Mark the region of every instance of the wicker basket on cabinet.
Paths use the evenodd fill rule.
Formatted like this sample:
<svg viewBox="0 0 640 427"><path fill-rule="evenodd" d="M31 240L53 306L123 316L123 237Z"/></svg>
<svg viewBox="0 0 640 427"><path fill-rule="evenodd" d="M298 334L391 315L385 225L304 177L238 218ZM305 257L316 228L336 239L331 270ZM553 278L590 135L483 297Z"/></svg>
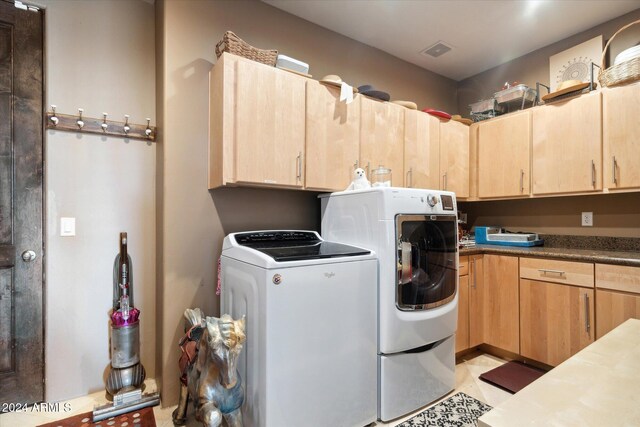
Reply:
<svg viewBox="0 0 640 427"><path fill-rule="evenodd" d="M605 69L605 58L607 50L611 43L617 35L626 29L632 26L640 23L640 19L622 27L609 39L602 53L601 68L598 79L603 87L609 86L613 86L632 82L640 79L640 57L636 57Z"/></svg>
<svg viewBox="0 0 640 427"><path fill-rule="evenodd" d="M256 48L250 45L231 31L226 31L222 40L216 44L215 51L216 55L218 58L225 52L226 52L252 60L272 66L276 65L277 58L278 54L278 50L265 50Z"/></svg>

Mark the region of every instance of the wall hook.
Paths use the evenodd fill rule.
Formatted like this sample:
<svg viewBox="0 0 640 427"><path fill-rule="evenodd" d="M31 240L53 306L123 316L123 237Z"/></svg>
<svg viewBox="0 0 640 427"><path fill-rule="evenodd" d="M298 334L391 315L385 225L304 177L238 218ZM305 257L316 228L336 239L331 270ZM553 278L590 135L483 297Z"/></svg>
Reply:
<svg viewBox="0 0 640 427"><path fill-rule="evenodd" d="M58 116L57 118L56 115L56 105L51 104L52 113L52 117L51 115L50 120L52 122L54 126L57 126L59 122Z"/></svg>
<svg viewBox="0 0 640 427"><path fill-rule="evenodd" d="M125 115L125 123L123 127L123 130L125 134L128 134L131 128L129 125L129 115Z"/></svg>
<svg viewBox="0 0 640 427"><path fill-rule="evenodd" d="M82 119L82 114L84 110L81 108L78 109L79 116L77 120L76 119L76 123L79 129L81 129L83 128L85 124L83 120Z"/></svg>
<svg viewBox="0 0 640 427"><path fill-rule="evenodd" d="M152 133L152 131L150 127L150 118L146 118L147 124L147 128L145 130L145 135L148 137L150 137Z"/></svg>
<svg viewBox="0 0 640 427"><path fill-rule="evenodd" d="M109 115L105 112L103 112L103 124L102 122L101 127L104 133L105 132L106 132L108 127L107 120L107 115Z"/></svg>

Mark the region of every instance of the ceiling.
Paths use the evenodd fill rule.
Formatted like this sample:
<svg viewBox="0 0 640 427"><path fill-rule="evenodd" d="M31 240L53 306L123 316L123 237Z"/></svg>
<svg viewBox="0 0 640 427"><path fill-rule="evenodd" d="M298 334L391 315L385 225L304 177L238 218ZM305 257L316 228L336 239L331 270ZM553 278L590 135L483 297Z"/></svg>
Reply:
<svg viewBox="0 0 640 427"><path fill-rule="evenodd" d="M640 7L640 0L554 0L330 0L263 0L268 4L383 51L421 67L456 80L461 80L588 29ZM453 49L437 58L424 55L420 52L440 41L448 45Z"/></svg>

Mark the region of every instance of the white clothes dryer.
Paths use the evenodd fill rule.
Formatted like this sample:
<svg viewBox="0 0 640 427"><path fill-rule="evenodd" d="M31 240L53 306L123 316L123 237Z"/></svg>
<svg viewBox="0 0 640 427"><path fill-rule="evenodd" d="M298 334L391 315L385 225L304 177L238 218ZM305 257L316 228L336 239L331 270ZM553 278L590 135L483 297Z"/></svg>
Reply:
<svg viewBox="0 0 640 427"><path fill-rule="evenodd" d="M221 261L221 312L230 314L235 318L246 315L246 343L238 364L241 377L245 379L244 423L245 427L326 426L362 427L376 420L377 383L376 324L377 258L371 250L322 240L316 232L306 231L276 230L229 234L224 240Z"/></svg>
<svg viewBox="0 0 640 427"><path fill-rule="evenodd" d="M378 302L378 418L386 421L405 415L443 396L455 387L455 353L454 336L457 322L458 252L457 229L457 207L454 193L445 191L384 187L377 188L321 195L322 218L321 233L325 239L368 248L377 252L379 263Z"/></svg>

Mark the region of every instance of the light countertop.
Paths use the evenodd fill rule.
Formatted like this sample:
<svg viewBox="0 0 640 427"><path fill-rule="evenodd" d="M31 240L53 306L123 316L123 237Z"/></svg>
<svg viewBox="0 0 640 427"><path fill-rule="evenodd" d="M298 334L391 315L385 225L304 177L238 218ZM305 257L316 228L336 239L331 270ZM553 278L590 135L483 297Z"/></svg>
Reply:
<svg viewBox="0 0 640 427"><path fill-rule="evenodd" d="M640 426L640 320L630 319L561 364L495 408L479 418L478 427L546 426Z"/></svg>

